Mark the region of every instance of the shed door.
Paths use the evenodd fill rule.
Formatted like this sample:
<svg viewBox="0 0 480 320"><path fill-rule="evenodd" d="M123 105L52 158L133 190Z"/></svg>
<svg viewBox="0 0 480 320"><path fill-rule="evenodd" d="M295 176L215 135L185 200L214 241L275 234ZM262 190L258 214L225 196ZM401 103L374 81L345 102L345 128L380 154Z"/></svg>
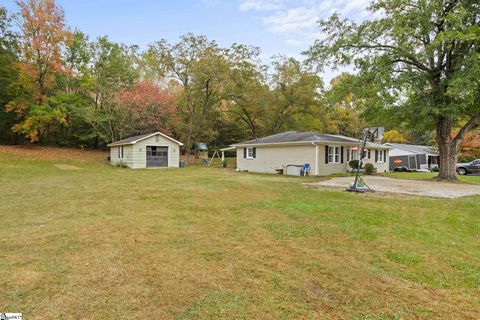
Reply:
<svg viewBox="0 0 480 320"><path fill-rule="evenodd" d="M148 146L146 148L146 163L147 167L167 167L168 165L168 147Z"/></svg>

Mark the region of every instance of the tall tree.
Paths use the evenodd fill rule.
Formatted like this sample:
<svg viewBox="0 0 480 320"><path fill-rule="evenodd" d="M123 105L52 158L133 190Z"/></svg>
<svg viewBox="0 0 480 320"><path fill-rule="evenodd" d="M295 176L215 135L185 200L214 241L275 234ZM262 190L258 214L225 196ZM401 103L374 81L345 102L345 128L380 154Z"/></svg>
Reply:
<svg viewBox="0 0 480 320"><path fill-rule="evenodd" d="M15 67L17 60L17 56L18 52L16 35L11 31L11 19L6 9L0 6L0 89L0 142L5 143L12 143L17 142L15 133L11 129L15 122L15 115L7 111L5 108L8 102L14 98L15 94L14 85L18 80L18 71Z"/></svg>
<svg viewBox="0 0 480 320"><path fill-rule="evenodd" d="M58 74L64 71L61 53L71 35L65 27L63 10L55 4L54 0L29 0L27 1L17 1L21 11L20 61L18 65L20 74L18 87L24 92L9 103L9 110L15 112L20 121L14 126L14 130L24 133L32 141L38 140L66 124L64 110L53 105L49 105L48 96L52 94Z"/></svg>
<svg viewBox="0 0 480 320"><path fill-rule="evenodd" d="M229 63L228 78L226 82L225 99L228 105L227 111L231 117L242 124L247 128L248 135L240 138L257 138L264 134L265 121L264 116L269 103L270 91L266 82L265 67L259 60L260 49L256 48L252 48L238 44L234 44L227 52Z"/></svg>
<svg viewBox="0 0 480 320"><path fill-rule="evenodd" d="M273 62L273 72L270 79L271 95L270 107L268 108L266 116L268 120L267 129L270 134L277 133L288 128L294 127L292 120L297 116L304 116L309 114L316 108L318 108L320 100L320 91L323 87L322 81L316 74L305 69L300 62L293 58L279 56Z"/></svg>
<svg viewBox="0 0 480 320"><path fill-rule="evenodd" d="M440 167L439 180L456 180L455 166L458 149L462 140L469 131L479 125L480 121L480 11L480 4L474 0L376 0L370 6L374 19L359 23L342 19L336 14L319 23L325 36L321 40L317 40L308 52L310 62L323 66L327 64L334 66L345 65L353 63L357 66L369 85L375 85L383 94L396 97L396 104L384 106L395 111L401 111L411 123L422 123L426 129L435 128L437 142L440 154ZM452 136L452 129L464 120L464 124L457 134Z"/></svg>
<svg viewBox="0 0 480 320"><path fill-rule="evenodd" d="M138 55L137 57L138 46L128 46L112 42L106 37L100 37L92 46L91 70L90 71L92 79L90 96L92 97L93 106L85 116L86 119L94 129L96 135L95 142L96 147L102 142L116 141L124 138L129 132L128 124L131 122L132 115L129 109L118 103L117 97L120 92L125 89L130 88L139 76L137 65Z"/></svg>
<svg viewBox="0 0 480 320"><path fill-rule="evenodd" d="M170 44L164 39L151 44L143 59L149 66L150 73L156 73L155 79L163 77L167 79L173 79L180 84L182 89L179 93L177 101L177 112L180 120L177 124L176 130L185 141L186 161L188 161L188 154L194 143L212 139L215 135L213 123L218 116L218 108L222 98L221 92L223 85L227 64L222 51L215 42L209 40L203 36L196 36L190 33L181 37L179 42L175 44Z"/></svg>

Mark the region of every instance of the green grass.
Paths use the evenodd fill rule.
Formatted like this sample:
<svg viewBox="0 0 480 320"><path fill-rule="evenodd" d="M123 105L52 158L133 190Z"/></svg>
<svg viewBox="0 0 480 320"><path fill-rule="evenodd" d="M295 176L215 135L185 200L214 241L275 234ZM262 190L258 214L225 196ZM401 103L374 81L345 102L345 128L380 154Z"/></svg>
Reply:
<svg viewBox="0 0 480 320"><path fill-rule="evenodd" d="M196 167L159 170L135 170L113 167L103 162L104 154L75 154L73 158L50 150L50 156L43 157L44 150L23 152L13 148L0 148L0 289L0 310L23 312L24 318L84 318L109 319L122 317L156 319L340 319L460 319L477 318L480 313L480 196L449 200L413 197L386 197L376 194L354 194L338 191L305 188L301 183L316 179L260 174L238 173L231 169Z"/></svg>
<svg viewBox="0 0 480 320"><path fill-rule="evenodd" d="M435 178L439 173L416 172L390 172L388 173L384 173L381 175L393 178L413 180L426 180ZM458 176L459 181L464 183L475 184L480 184L480 176L476 175L468 175L464 176Z"/></svg>

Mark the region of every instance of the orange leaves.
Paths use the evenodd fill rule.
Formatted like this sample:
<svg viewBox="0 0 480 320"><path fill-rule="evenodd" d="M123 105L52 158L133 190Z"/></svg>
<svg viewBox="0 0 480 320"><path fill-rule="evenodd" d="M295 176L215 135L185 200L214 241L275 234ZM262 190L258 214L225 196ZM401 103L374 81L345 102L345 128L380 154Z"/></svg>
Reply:
<svg viewBox="0 0 480 320"><path fill-rule="evenodd" d="M22 71L29 75L35 84L37 93L35 99L39 103L43 103L43 98L54 83L56 73L63 72L61 54L63 47L71 37L71 33L67 31L64 22L64 14L62 9L56 5L54 0L18 0L17 3L20 8L21 18L22 43L21 44L22 55L24 59Z"/></svg>

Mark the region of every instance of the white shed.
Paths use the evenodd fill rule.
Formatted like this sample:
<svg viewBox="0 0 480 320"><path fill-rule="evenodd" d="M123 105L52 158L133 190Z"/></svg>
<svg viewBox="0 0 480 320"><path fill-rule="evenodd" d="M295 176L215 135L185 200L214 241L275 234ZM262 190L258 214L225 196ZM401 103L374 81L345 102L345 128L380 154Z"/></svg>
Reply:
<svg viewBox="0 0 480 320"><path fill-rule="evenodd" d="M184 144L160 132L156 132L149 134L135 136L108 144L107 146L110 147L110 159L112 165L117 165L122 163L131 168L174 167L179 167L180 153L180 148Z"/></svg>

